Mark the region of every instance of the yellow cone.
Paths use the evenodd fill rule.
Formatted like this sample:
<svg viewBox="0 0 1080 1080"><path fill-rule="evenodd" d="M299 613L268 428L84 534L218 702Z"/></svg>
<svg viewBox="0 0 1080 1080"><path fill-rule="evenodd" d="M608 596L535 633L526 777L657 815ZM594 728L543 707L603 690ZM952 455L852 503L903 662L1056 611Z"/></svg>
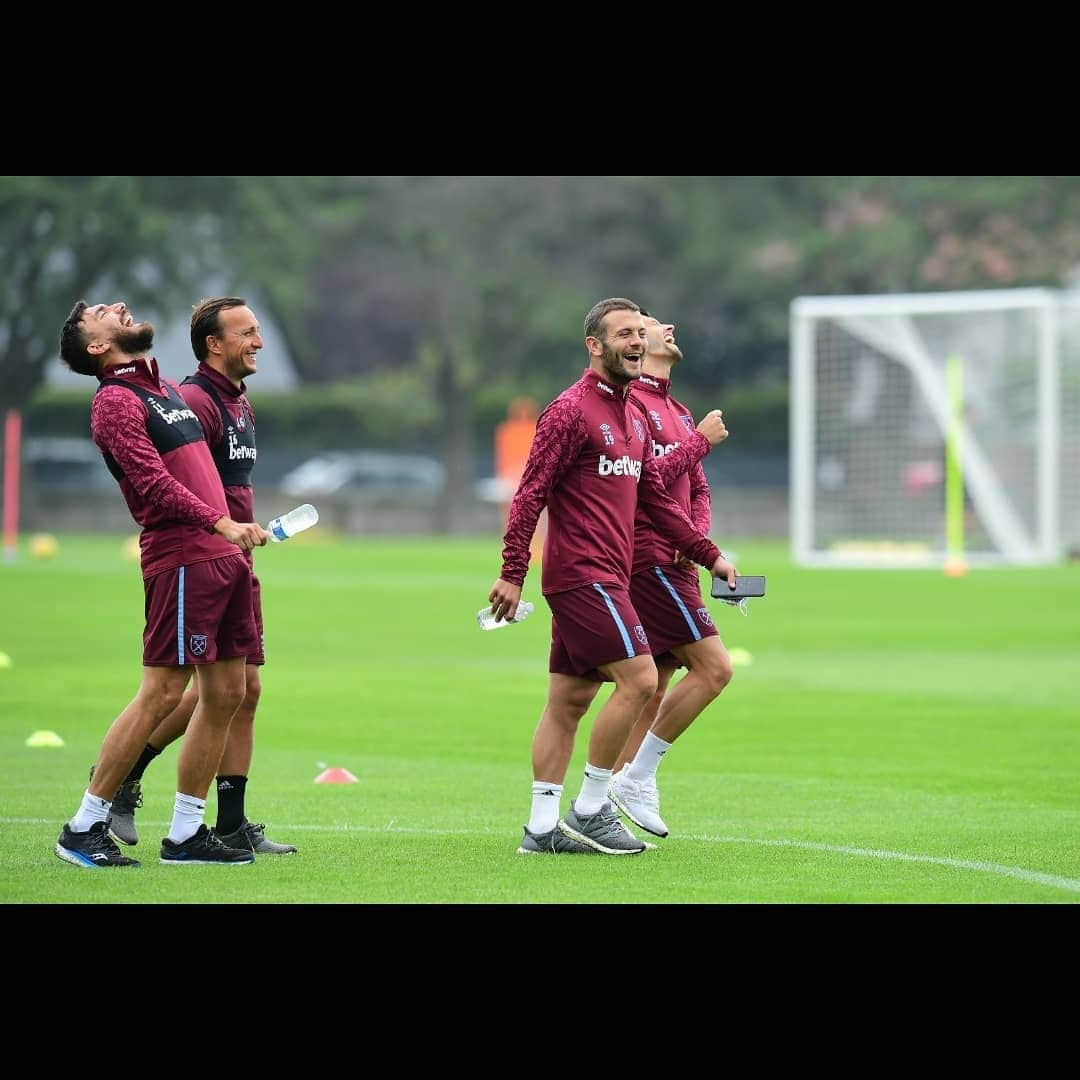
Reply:
<svg viewBox="0 0 1080 1080"><path fill-rule="evenodd" d="M7 653L0 651L0 670L5 669L10 669L13 665L13 661Z"/></svg>
<svg viewBox="0 0 1080 1080"><path fill-rule="evenodd" d="M64 741L57 733L47 730L39 730L32 733L25 741L25 746L33 748L57 748L65 746Z"/></svg>
<svg viewBox="0 0 1080 1080"><path fill-rule="evenodd" d="M753 662L753 656L747 649L739 647L733 647L728 650L729 656L734 667L741 667L750 666Z"/></svg>

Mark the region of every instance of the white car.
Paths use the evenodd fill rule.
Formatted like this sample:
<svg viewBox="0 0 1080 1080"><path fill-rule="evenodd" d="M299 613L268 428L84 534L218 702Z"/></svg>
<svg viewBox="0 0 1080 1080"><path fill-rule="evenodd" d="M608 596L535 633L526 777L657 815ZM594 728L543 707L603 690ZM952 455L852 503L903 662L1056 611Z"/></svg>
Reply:
<svg viewBox="0 0 1080 1080"><path fill-rule="evenodd" d="M295 496L358 493L405 495L439 495L445 484L445 469L440 461L426 456L380 451L340 451L320 454L306 461L282 477L280 488L284 493Z"/></svg>

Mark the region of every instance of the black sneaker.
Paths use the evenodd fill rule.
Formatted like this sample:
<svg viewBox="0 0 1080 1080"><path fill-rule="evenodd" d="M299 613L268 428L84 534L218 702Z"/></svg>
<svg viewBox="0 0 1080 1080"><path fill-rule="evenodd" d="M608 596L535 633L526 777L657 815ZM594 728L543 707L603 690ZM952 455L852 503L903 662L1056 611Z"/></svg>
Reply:
<svg viewBox="0 0 1080 1080"><path fill-rule="evenodd" d="M177 843L167 838L163 839L159 861L164 864L216 864L235 865L252 863L255 859L254 853L250 850L226 847L211 829L203 823L194 835L183 842Z"/></svg>
<svg viewBox="0 0 1080 1080"><path fill-rule="evenodd" d="M87 832L73 832L67 823L63 826L54 849L55 854L61 859L81 868L93 868L139 866L139 862L123 855L114 841L108 836L105 821L95 823Z"/></svg>
<svg viewBox="0 0 1080 1080"><path fill-rule="evenodd" d="M122 784L112 802L107 820L108 830L115 840L130 846L138 844L138 836L134 819L135 811L143 805L143 797L141 791L141 784L139 780L133 780Z"/></svg>
<svg viewBox="0 0 1080 1080"><path fill-rule="evenodd" d="M227 834L218 834L222 843L229 847L249 849L257 854L288 854L297 852L297 848L292 845L282 844L268 839L265 835L265 823L254 824L245 818L240 827L234 832Z"/></svg>

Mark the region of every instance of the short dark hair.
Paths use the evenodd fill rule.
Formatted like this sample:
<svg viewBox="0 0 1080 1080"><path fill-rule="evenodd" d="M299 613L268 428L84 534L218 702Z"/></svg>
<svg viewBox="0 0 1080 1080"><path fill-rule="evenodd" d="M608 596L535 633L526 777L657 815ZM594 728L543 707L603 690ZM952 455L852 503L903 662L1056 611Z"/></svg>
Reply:
<svg viewBox="0 0 1080 1080"><path fill-rule="evenodd" d="M585 319L584 328L586 337L593 337L602 338L601 330L603 321L610 312L618 310L626 310L634 312L640 312L639 305L628 299L615 297L600 301L591 308Z"/></svg>
<svg viewBox="0 0 1080 1080"><path fill-rule="evenodd" d="M74 306L62 327L60 338L60 358L74 372L84 375L97 375L99 360L87 352L88 338L81 324L83 314L89 306L84 300L80 300Z"/></svg>
<svg viewBox="0 0 1080 1080"><path fill-rule="evenodd" d="M206 342L209 336L221 336L219 317L220 311L247 305L247 300L239 297L217 297L203 300L195 307L190 324L190 337L192 349L197 360L204 361L209 353Z"/></svg>

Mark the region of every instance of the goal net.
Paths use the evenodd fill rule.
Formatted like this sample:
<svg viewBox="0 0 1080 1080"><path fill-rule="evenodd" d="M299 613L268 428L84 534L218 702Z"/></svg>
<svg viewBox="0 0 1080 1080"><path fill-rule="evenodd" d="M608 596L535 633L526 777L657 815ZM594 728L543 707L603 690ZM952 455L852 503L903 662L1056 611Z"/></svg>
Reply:
<svg viewBox="0 0 1080 1080"><path fill-rule="evenodd" d="M1080 546L1080 295L1044 289L796 298L791 309L791 533L793 557L802 566L944 566L954 559L970 565L1051 563Z"/></svg>

